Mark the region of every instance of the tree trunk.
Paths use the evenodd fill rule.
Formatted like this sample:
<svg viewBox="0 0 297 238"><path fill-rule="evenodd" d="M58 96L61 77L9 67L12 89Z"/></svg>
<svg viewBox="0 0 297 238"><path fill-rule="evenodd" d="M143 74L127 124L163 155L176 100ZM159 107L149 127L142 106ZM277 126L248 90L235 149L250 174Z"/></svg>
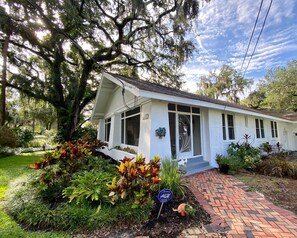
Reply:
<svg viewBox="0 0 297 238"><path fill-rule="evenodd" d="M59 140L64 141L70 141L72 138L74 132L75 132L78 122L80 113L79 109L79 105L76 110L73 112L69 112L71 111L67 108L68 109L62 108L56 108L57 112L58 124L58 130Z"/></svg>
<svg viewBox="0 0 297 238"><path fill-rule="evenodd" d="M2 79L1 96L0 105L0 126L2 126L5 124L6 106L6 94L7 70L7 56L9 41L11 33L9 30L6 35L3 47L3 55L2 53L3 59L3 60Z"/></svg>

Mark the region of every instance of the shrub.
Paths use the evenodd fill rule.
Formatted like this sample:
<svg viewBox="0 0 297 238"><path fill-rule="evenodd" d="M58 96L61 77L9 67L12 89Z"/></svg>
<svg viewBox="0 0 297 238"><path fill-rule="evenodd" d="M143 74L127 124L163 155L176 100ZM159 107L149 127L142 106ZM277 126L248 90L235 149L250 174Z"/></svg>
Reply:
<svg viewBox="0 0 297 238"><path fill-rule="evenodd" d="M259 173L265 175L279 177L287 177L295 179L297 179L297 161L291 160L284 158L283 154L280 155L276 154L262 160L256 167L255 170Z"/></svg>
<svg viewBox="0 0 297 238"><path fill-rule="evenodd" d="M85 140L78 140L76 141L66 142L56 148L53 152L49 152L44 154L44 159L39 162L35 162L32 166L32 168L41 169L36 179L35 185L38 185L42 195L44 199L52 202L59 201L62 197L62 190L68 186L73 174L84 166L88 164L89 157L94 150L104 144L99 141L95 142L89 142Z"/></svg>
<svg viewBox="0 0 297 238"><path fill-rule="evenodd" d="M18 137L17 136L14 132L14 131L4 126L0 126L0 147L9 147L13 148L17 146L18 141Z"/></svg>
<svg viewBox="0 0 297 238"><path fill-rule="evenodd" d="M18 146L23 147L28 147L28 143L32 140L34 139L34 135L33 134L30 130L26 128L24 129L19 128L15 128L13 129L16 134L17 134L18 140Z"/></svg>
<svg viewBox="0 0 297 238"><path fill-rule="evenodd" d="M99 208L102 202L108 202L108 190L106 184L112 180L113 174L105 172L98 172L94 170L90 171L85 171L75 176L71 183L69 187L65 188L63 192L64 196L68 198L70 202L74 200L77 204L81 204L87 202L91 204L99 205L98 208Z"/></svg>
<svg viewBox="0 0 297 238"><path fill-rule="evenodd" d="M113 204L119 199L124 200L134 200L133 208L141 207L149 201L150 201L151 195L156 186L160 181L159 175L160 169L160 157L156 156L146 165L145 160L141 155L136 157L135 162L132 162L133 158L129 158L125 157L117 167L117 171L120 177L121 178L114 177L111 184L107 184L110 192L109 195Z"/></svg>
<svg viewBox="0 0 297 238"><path fill-rule="evenodd" d="M5 157L12 155L16 154L15 153L14 149L13 149L9 147L0 147L0 158Z"/></svg>
<svg viewBox="0 0 297 238"><path fill-rule="evenodd" d="M261 149L268 154L271 152L272 152L272 146L268 143L270 142L264 142L266 143L262 143L260 146L260 150Z"/></svg>
<svg viewBox="0 0 297 238"><path fill-rule="evenodd" d="M140 208L132 209L132 202L129 201L117 204L116 206L112 206L110 203L102 205L100 212L96 212L96 209L86 203L82 203L78 204L74 203L62 203L57 206L50 206L50 204L44 203L38 198L38 191L34 188L30 182L30 176L26 176L18 179L17 181L13 182L9 189L9 196L4 209L20 223L29 227L44 229L71 230L73 231L80 230L91 230L106 227L110 227L117 223L121 223L132 224L144 222L148 220L152 206L152 202Z"/></svg>
<svg viewBox="0 0 297 238"><path fill-rule="evenodd" d="M73 135L73 139L76 140L82 138L87 139L89 141L95 141L97 138L97 130L91 125L93 124L90 124L84 127L80 127L75 131Z"/></svg>
<svg viewBox="0 0 297 238"><path fill-rule="evenodd" d="M181 174L179 169L178 162L176 159L166 158L161 161L161 180L160 187L161 189L165 188L169 188L173 193L174 196L178 198L183 198L185 195L185 188L189 185L186 181L182 179L182 174Z"/></svg>
<svg viewBox="0 0 297 238"><path fill-rule="evenodd" d="M216 160L219 166L220 171L223 173L228 174L232 174L236 173L236 172L244 167L244 165L240 159L238 157L234 156L227 157L222 155L216 155Z"/></svg>

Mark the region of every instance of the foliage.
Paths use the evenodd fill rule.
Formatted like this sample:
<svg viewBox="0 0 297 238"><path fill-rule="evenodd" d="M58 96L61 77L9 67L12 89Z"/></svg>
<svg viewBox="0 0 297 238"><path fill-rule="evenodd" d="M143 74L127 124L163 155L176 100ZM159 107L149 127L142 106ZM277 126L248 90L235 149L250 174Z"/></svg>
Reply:
<svg viewBox="0 0 297 238"><path fill-rule="evenodd" d="M29 169L28 165L40 157L40 153L35 153L25 154L7 157L0 160L0 203L2 204L4 199L7 200L7 196L11 193L6 191L8 185L11 181L20 176L18 185L24 184L26 180L23 174L27 174L33 171ZM29 237L52 238L67 238L71 236L64 233L53 232L49 232L24 231L21 226L16 223L11 216L2 211L2 205L0 211L0 237L6 238L15 237ZM15 182L10 185L11 188L15 188ZM13 201L22 201L13 199Z"/></svg>
<svg viewBox="0 0 297 238"><path fill-rule="evenodd" d="M243 164L241 160L237 157L228 157L221 155L216 155L216 160L219 166L220 172L227 174L233 174L237 172L239 170L243 168Z"/></svg>
<svg viewBox="0 0 297 238"><path fill-rule="evenodd" d="M152 204L148 204L140 209L132 209L131 207L132 203L128 201L126 202L117 204L117 206L113 206L109 204L103 204L99 212L97 212L95 208L85 203L75 204L77 203L62 203L54 207L49 204L42 202L38 197L38 193L29 180L24 180L22 177L23 182L14 183L9 192L10 196L5 207L6 211L11 215L19 222L28 226L43 229L70 230L91 230L100 228L113 226L116 223L125 221L126 222L140 223L147 220L151 209L152 209Z"/></svg>
<svg viewBox="0 0 297 238"><path fill-rule="evenodd" d="M220 167L220 169L223 167L228 170L232 173L234 173L241 169L247 169L251 170L255 168L260 161L260 150L252 146L251 145L248 141L251 137L249 135L245 134L243 140L244 138L244 143L233 143L229 144L227 151L228 156L217 155L216 160Z"/></svg>
<svg viewBox="0 0 297 238"><path fill-rule="evenodd" d="M93 124L88 124L88 125L84 127L80 127L74 132L73 137L74 140L81 138L84 138L90 141L95 141L97 138L97 130L91 125Z"/></svg>
<svg viewBox="0 0 297 238"><path fill-rule="evenodd" d="M31 165L31 167L37 169L41 169L36 179L36 184L38 184L41 191L41 195L45 200L53 202L52 199L56 201L62 197L62 190L68 186L73 174L77 171L83 166L87 164L89 157L95 150L105 144L99 141L93 142L89 142L86 140L77 140L75 141L67 142L57 147L54 151L48 152L44 154L44 159Z"/></svg>
<svg viewBox="0 0 297 238"><path fill-rule="evenodd" d="M182 179L182 174L181 174L179 169L178 162L176 159L166 158L161 160L161 174L160 176L161 180L160 185L160 189L167 188L168 188L172 191L174 196L177 198L183 198L185 195L185 188L189 185L186 181Z"/></svg>
<svg viewBox="0 0 297 238"><path fill-rule="evenodd" d="M25 128L24 129L20 128L15 128L12 130L14 130L18 137L18 146L23 147L28 147L29 142L33 140L34 139L34 135L33 134L29 129Z"/></svg>
<svg viewBox="0 0 297 238"><path fill-rule="evenodd" d="M135 150L127 146L128 147L115 146L114 149L120 150L133 154L135 154L136 156L137 152Z"/></svg>
<svg viewBox="0 0 297 238"><path fill-rule="evenodd" d="M285 154L281 153L280 154L276 154L270 155L262 160L257 166L255 170L256 171L261 174L266 175L278 177L286 177L290 178L297 179L297 161L295 160L289 160Z"/></svg>
<svg viewBox="0 0 297 238"><path fill-rule="evenodd" d="M12 147L12 148L16 147L18 140L18 139L14 132L10 129L4 126L0 126L0 147L6 147L4 146Z"/></svg>
<svg viewBox="0 0 297 238"><path fill-rule="evenodd" d="M65 188L63 192L64 196L68 198L70 202L74 200L77 204L81 204L87 202L93 203L101 207L101 202L109 202L108 195L108 190L106 184L110 182L114 175L110 173L104 172L99 172L95 170L90 171L85 171L77 175L73 178L69 187Z"/></svg>
<svg viewBox="0 0 297 238"><path fill-rule="evenodd" d="M117 167L117 171L120 177L118 180L117 177L113 177L112 183L107 185L110 192L109 195L111 199L112 203L114 203L120 199L123 200L134 200L133 208L141 207L146 204L150 201L151 193L155 190L156 186L160 181L159 175L160 171L160 157L155 156L153 160L150 160L148 164L145 163L145 159L140 155L135 157L135 162L132 162L133 158L129 158L125 157Z"/></svg>
<svg viewBox="0 0 297 238"><path fill-rule="evenodd" d="M295 80L297 76L297 60L293 60L288 62L286 67L277 67L269 71L264 80L261 81L256 90L256 92L252 92L245 101L245 104L250 105L256 105L257 108L266 109L282 112L287 111L297 111L297 97L296 99L297 91L297 81Z"/></svg>
<svg viewBox="0 0 297 238"><path fill-rule="evenodd" d="M247 79L242 76L234 69L227 65L223 65L218 74L214 71L210 71L208 76L202 76L200 79L200 83L197 85L199 89L198 89L197 93L203 95L217 99L221 98L226 99L230 102L239 103L239 94L244 93L244 90L252 84L252 80Z"/></svg>
<svg viewBox="0 0 297 238"><path fill-rule="evenodd" d="M16 154L15 153L14 149L13 149L9 147L0 147L0 158L5 157L12 155Z"/></svg>
<svg viewBox="0 0 297 238"><path fill-rule="evenodd" d="M271 151L272 153L272 146L268 143L270 142L264 142L266 143L262 143L260 146L260 150L261 149L265 152L269 154Z"/></svg>
<svg viewBox="0 0 297 238"><path fill-rule="evenodd" d="M22 1L8 0L0 4L1 10L0 21L12 31L8 63L19 69L17 73L13 71L7 86L18 90L28 96L50 103L56 109L58 121L58 128L64 140L69 141L80 122L80 114L95 97L98 84L97 76L105 70L115 72L125 72L128 76L139 75L147 75L151 79L173 87L181 87L181 81L180 66L194 53L195 45L186 36L192 26L191 22L197 17L201 0L174 1L170 0L158 1L131 0L123 1L82 1L78 0L68 1ZM4 19L10 20L8 25ZM41 21L31 21L37 18ZM1 33L5 35L2 28Z"/></svg>

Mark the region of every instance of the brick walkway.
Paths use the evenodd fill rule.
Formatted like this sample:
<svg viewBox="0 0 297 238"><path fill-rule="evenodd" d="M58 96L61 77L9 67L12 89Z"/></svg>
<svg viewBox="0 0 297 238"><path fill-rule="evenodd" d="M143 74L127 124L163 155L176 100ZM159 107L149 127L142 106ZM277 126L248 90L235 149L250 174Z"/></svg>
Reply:
<svg viewBox="0 0 297 238"><path fill-rule="evenodd" d="M297 216L290 212L274 205L265 199L262 195L255 192L247 192L243 183L231 176L218 173L216 170L212 170L187 177L187 180L190 182L192 191L206 211L212 216L212 224L204 227L209 234L199 232L195 234L194 230L190 230L189 233L184 233L183 236L190 237L220 237L224 236L232 238L240 238L245 237L249 238L258 237L264 238L275 237L297 237Z"/></svg>

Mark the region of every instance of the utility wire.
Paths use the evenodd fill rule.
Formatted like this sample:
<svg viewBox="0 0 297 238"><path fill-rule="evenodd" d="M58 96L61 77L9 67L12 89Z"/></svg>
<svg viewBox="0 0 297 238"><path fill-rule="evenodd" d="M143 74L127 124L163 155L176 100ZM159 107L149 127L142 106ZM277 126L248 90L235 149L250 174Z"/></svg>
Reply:
<svg viewBox="0 0 297 238"><path fill-rule="evenodd" d="M243 74L243 78L249 66L251 60L254 54L258 43L261 35L263 31L268 15L272 4L273 0L271 0L267 12L265 16L264 22L263 22L261 30L258 37L252 53L249 60L248 64Z"/></svg>
<svg viewBox="0 0 297 238"><path fill-rule="evenodd" d="M250 46L251 41L253 37L254 33L258 20L261 10L263 4L263 0L262 0L260 6L259 10L258 11L257 17L253 28L252 33L249 40L248 46L246 50L245 54L241 67L240 71L242 71L245 60Z"/></svg>

